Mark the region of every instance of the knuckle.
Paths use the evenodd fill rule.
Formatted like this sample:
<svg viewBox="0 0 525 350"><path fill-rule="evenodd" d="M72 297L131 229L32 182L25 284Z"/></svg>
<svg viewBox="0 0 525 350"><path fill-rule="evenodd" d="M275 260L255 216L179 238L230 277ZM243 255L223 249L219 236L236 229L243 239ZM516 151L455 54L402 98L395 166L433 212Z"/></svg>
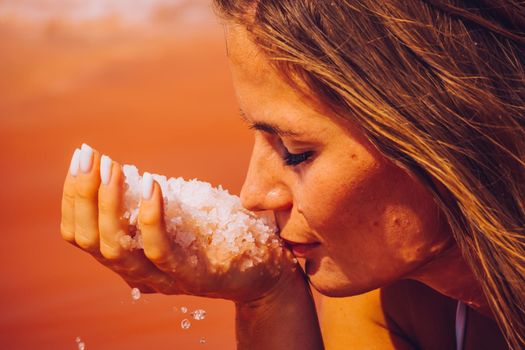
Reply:
<svg viewBox="0 0 525 350"><path fill-rule="evenodd" d="M97 197L98 191L98 185L92 181L79 181L76 185L76 196L82 199L90 199L90 200Z"/></svg>
<svg viewBox="0 0 525 350"><path fill-rule="evenodd" d="M99 211L102 212L113 212L116 206L115 205L115 201L111 198L106 195L99 195L98 206L99 204Z"/></svg>
<svg viewBox="0 0 525 350"><path fill-rule="evenodd" d="M140 221L142 225L151 226L157 225L160 221L160 211L153 207L154 206L145 205L141 205L139 212L139 221Z"/></svg>
<svg viewBox="0 0 525 350"><path fill-rule="evenodd" d="M81 235L76 235L75 238L76 244L82 249L89 252L96 252L98 249L98 241L92 238L93 237L88 237Z"/></svg>
<svg viewBox="0 0 525 350"><path fill-rule="evenodd" d="M63 239L69 242L74 242L75 240L75 232L69 228L63 223L61 223L60 228L60 232Z"/></svg>
<svg viewBox="0 0 525 350"><path fill-rule="evenodd" d="M66 189L63 193L63 200L64 204L73 205L74 205L76 195L75 192L67 190Z"/></svg>
<svg viewBox="0 0 525 350"><path fill-rule="evenodd" d="M167 254L165 249L158 247L150 247L146 249L144 249L144 253L148 259L157 265L165 265L167 260Z"/></svg>
<svg viewBox="0 0 525 350"><path fill-rule="evenodd" d="M119 208L120 202L120 197L121 193L118 188L112 188L108 186L100 186L98 189L98 198L100 209L106 211L114 211Z"/></svg>
<svg viewBox="0 0 525 350"><path fill-rule="evenodd" d="M123 257L122 256L122 252L119 248L101 241L100 248L100 252L103 257L109 261L115 263L117 263L121 261Z"/></svg>

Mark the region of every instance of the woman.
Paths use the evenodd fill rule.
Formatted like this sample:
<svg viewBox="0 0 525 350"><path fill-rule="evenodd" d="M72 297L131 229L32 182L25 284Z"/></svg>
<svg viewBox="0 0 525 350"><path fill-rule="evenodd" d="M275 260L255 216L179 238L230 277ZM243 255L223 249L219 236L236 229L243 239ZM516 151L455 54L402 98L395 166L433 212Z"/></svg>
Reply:
<svg viewBox="0 0 525 350"><path fill-rule="evenodd" d="M118 218L122 175L119 165L113 161L110 178L101 183L98 175L100 155L86 146L81 154L80 171L68 174L64 187L62 237L89 252L141 290L191 294L231 299L236 303L238 347L249 349L317 349L321 348L428 349L519 349L525 346L525 113L525 5L512 1L476 1L400 0L380 1L215 0L215 5L225 21L228 51L235 88L244 119L255 131L255 145L241 197L244 206L251 210L274 210L281 236L296 257L305 259L305 271L284 267L280 275L254 284L239 271L229 271L236 279L205 275L198 279L180 254L174 254L162 226L160 189L157 184L145 189L140 218L143 228L144 252L126 252L115 241L123 227ZM326 296L352 298L327 300L321 320L322 336L307 282Z"/></svg>

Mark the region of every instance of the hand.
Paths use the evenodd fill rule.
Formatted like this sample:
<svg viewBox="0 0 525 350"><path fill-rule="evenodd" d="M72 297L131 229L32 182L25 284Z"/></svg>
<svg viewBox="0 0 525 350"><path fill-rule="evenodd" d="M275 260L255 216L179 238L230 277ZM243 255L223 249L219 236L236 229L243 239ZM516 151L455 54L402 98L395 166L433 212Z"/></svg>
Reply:
<svg viewBox="0 0 525 350"><path fill-rule="evenodd" d="M223 298L241 302L255 300L262 297L269 292L288 276L300 273L300 269L293 261L293 257L289 251L279 248L269 254L268 260L251 268L243 269L233 260L227 270L218 270L207 263L205 251L197 252L182 248L169 237L165 230L163 214L163 201L160 187L155 181L150 192L142 200L139 211L139 226L141 230L144 244L144 250L125 250L119 242L121 237L128 233L128 222L122 218L122 203L124 176L120 165L105 157L105 162L110 162L110 170L107 183L101 183L100 170L101 155L84 144L81 151L76 149L70 169L65 179L62 202L61 234L64 239L94 256L98 261L117 273L131 286L139 288L143 292L160 292L166 294L187 294ZM196 258L197 263L189 263Z"/></svg>

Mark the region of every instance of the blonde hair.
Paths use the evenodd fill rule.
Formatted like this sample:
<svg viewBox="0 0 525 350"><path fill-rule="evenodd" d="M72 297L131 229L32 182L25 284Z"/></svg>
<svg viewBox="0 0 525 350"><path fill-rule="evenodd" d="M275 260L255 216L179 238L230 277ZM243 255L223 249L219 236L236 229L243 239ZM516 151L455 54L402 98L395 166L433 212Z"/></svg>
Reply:
<svg viewBox="0 0 525 350"><path fill-rule="evenodd" d="M446 215L460 250L481 284L491 308L510 348L519 349L525 346L525 36L525 5L519 1L399 0L382 1L368 0L317 1L313 0L215 0L216 9L226 19L244 25L278 71L294 86L312 96L342 116L353 120L384 155L420 178L430 189ZM433 178L446 187L446 193L437 190Z"/></svg>

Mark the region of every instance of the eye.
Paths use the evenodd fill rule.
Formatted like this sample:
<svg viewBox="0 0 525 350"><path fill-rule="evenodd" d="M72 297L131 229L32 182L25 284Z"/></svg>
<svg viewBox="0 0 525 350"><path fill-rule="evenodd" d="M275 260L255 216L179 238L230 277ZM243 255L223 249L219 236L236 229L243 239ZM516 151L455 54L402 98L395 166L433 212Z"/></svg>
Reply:
<svg viewBox="0 0 525 350"><path fill-rule="evenodd" d="M307 160L313 155L312 151L296 154L291 153L286 150L285 149L285 153L283 157L284 161L287 166L295 166Z"/></svg>

